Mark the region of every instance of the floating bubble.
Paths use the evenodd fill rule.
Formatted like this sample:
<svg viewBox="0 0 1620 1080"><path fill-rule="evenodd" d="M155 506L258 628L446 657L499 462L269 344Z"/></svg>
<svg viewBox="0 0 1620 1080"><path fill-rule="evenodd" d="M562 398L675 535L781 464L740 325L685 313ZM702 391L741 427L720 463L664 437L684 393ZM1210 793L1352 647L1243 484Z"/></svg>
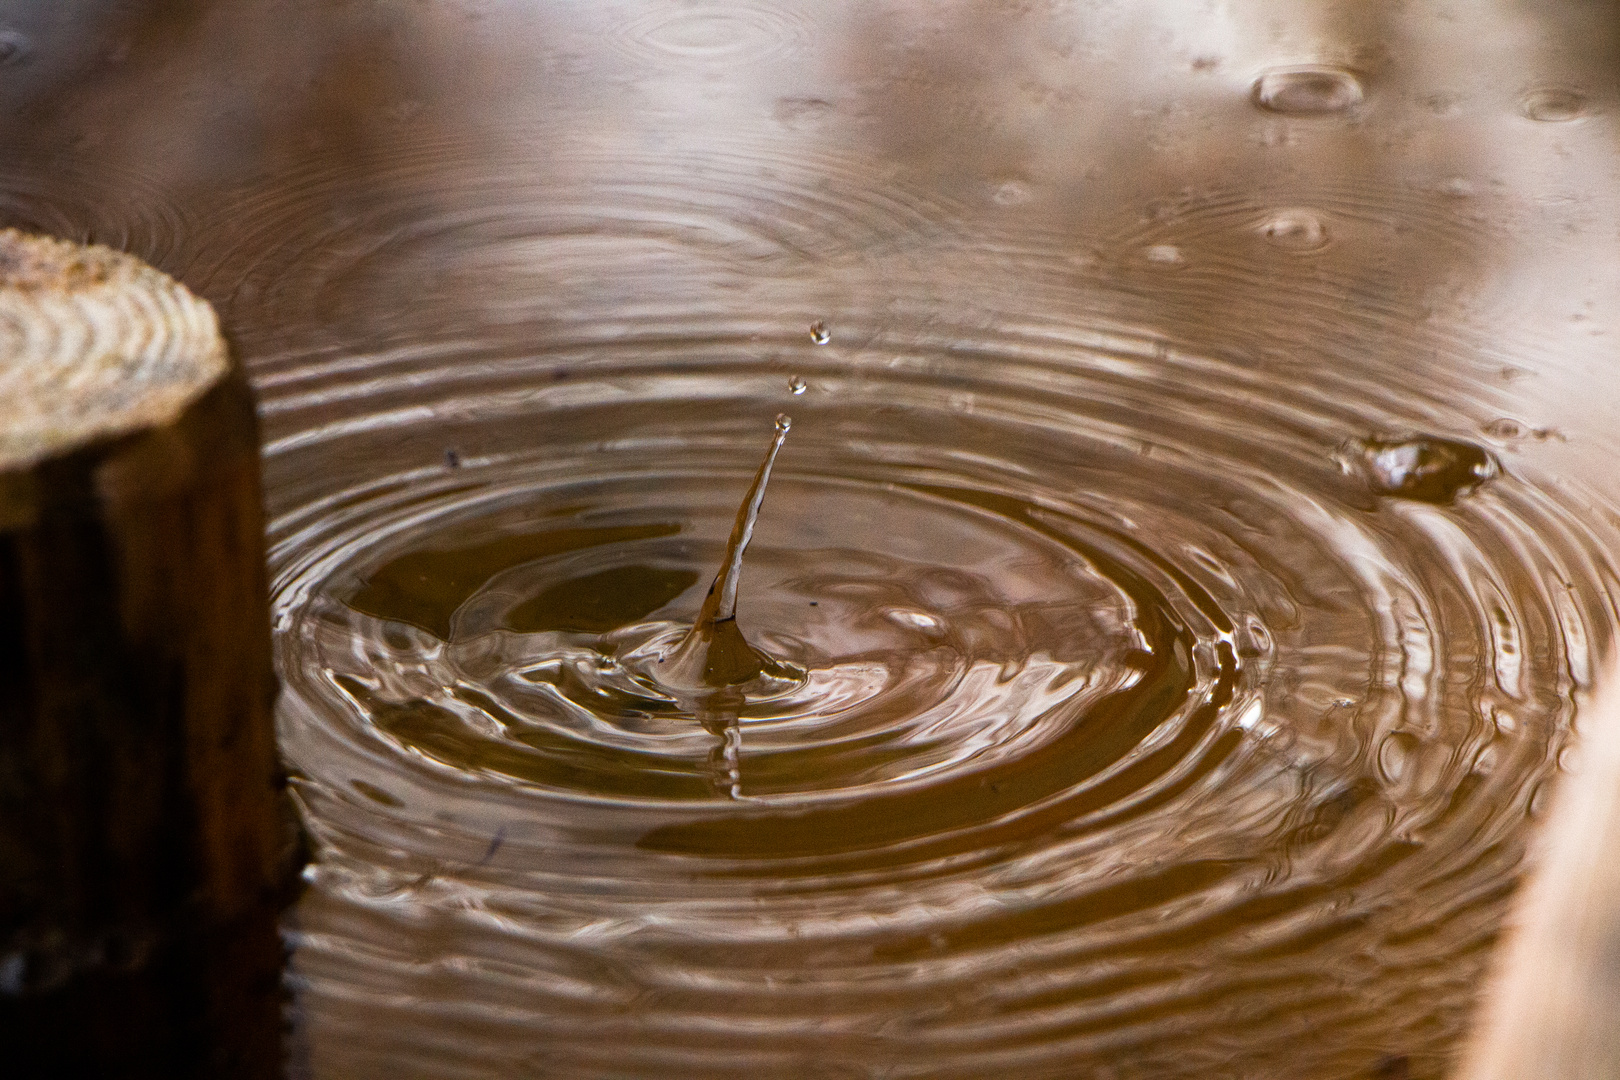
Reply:
<svg viewBox="0 0 1620 1080"><path fill-rule="evenodd" d="M1488 451L1472 443L1433 437L1421 437L1402 440L1364 440L1356 454L1361 471L1369 486L1376 494L1444 505L1495 476L1498 471L1497 463Z"/></svg>
<svg viewBox="0 0 1620 1080"><path fill-rule="evenodd" d="M996 187L991 199L997 204L1003 206L1012 206L1021 205L1028 202L1032 196L1026 185L1016 180L1007 180Z"/></svg>
<svg viewBox="0 0 1620 1080"><path fill-rule="evenodd" d="M1541 87L1527 92L1520 100L1520 112L1527 118L1540 122L1568 122L1581 118L1587 112L1587 98L1580 92L1569 88Z"/></svg>
<svg viewBox="0 0 1620 1080"><path fill-rule="evenodd" d="M1353 73L1345 69L1327 66L1299 66L1271 70L1262 75L1254 84L1253 99L1256 105L1271 112L1305 115L1340 113L1353 108L1362 102L1364 95L1360 82Z"/></svg>
<svg viewBox="0 0 1620 1080"><path fill-rule="evenodd" d="M830 342L831 336L830 330L825 323L821 321L817 321L810 326L810 335L812 342L818 345L824 345Z"/></svg>
<svg viewBox="0 0 1620 1080"><path fill-rule="evenodd" d="M1279 248L1296 252L1317 251L1328 244L1328 233L1320 218L1309 210L1297 209L1280 210L1261 225L1260 232L1265 239Z"/></svg>
<svg viewBox="0 0 1620 1080"><path fill-rule="evenodd" d="M1562 438L1554 428L1534 427L1509 417L1498 417L1481 426L1481 431L1489 437L1497 440L1510 442L1530 438L1540 441Z"/></svg>

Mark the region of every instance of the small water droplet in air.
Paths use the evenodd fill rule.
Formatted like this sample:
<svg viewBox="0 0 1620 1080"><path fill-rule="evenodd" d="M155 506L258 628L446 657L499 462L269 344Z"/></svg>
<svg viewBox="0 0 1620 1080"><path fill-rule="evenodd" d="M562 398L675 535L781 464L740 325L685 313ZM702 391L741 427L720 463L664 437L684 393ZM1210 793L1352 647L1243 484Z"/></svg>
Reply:
<svg viewBox="0 0 1620 1080"><path fill-rule="evenodd" d="M1363 101L1363 91L1360 83L1354 74L1344 69L1326 66L1301 66L1270 70L1254 83L1253 98L1256 105L1271 112L1304 115L1338 113L1354 108Z"/></svg>
<svg viewBox="0 0 1620 1080"><path fill-rule="evenodd" d="M810 335L812 342L819 345L823 345L829 343L831 338L830 330L824 322L818 321L810 325Z"/></svg>
<svg viewBox="0 0 1620 1080"><path fill-rule="evenodd" d="M775 419L775 429L779 432L788 432L791 427L792 421L790 416L784 413L779 413Z"/></svg>
<svg viewBox="0 0 1620 1080"><path fill-rule="evenodd" d="M1260 230L1265 239L1281 249L1297 252L1316 251L1326 246L1328 239L1327 230L1319 218L1311 211L1300 209L1290 209L1277 212L1262 224Z"/></svg>
<svg viewBox="0 0 1620 1080"><path fill-rule="evenodd" d="M1586 113L1587 100L1584 94L1568 88L1545 87L1531 90L1520 99L1520 112L1527 118L1541 122L1569 122L1581 117Z"/></svg>
<svg viewBox="0 0 1620 1080"><path fill-rule="evenodd" d="M1366 440L1360 443L1358 454L1360 469L1370 488L1377 494L1445 505L1498 474L1497 461L1484 449L1471 443L1440 438L1414 438L1404 440Z"/></svg>
<svg viewBox="0 0 1620 1080"><path fill-rule="evenodd" d="M0 65L19 63L26 59L31 51L31 43L28 37L17 31L6 29L0 29Z"/></svg>
<svg viewBox="0 0 1620 1080"><path fill-rule="evenodd" d="M789 378L788 385L791 393L796 396L805 393L807 388L807 383L802 377L795 375Z"/></svg>
<svg viewBox="0 0 1620 1080"><path fill-rule="evenodd" d="M1148 247L1144 255L1149 262L1162 265L1178 265L1184 262L1183 254L1177 246L1168 244L1160 244Z"/></svg>

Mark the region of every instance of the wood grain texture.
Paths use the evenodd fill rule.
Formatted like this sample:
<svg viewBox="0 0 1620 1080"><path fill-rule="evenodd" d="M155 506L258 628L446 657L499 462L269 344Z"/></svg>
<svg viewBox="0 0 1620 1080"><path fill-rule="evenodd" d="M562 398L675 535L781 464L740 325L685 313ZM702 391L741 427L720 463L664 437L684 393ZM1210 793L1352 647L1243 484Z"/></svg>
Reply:
<svg viewBox="0 0 1620 1080"><path fill-rule="evenodd" d="M1473 1039L1458 1075L1463 1080L1606 1080L1620 1076L1620 665L1610 661L1604 686L1578 717L1577 764L1571 775L1562 778L1537 847L1538 863L1521 891Z"/></svg>
<svg viewBox="0 0 1620 1080"><path fill-rule="evenodd" d="M301 863L276 757L256 416L250 391L229 358L211 310L176 283L120 253L0 232L0 417L0 794L0 1034L9 1076L271 1077L280 1075L281 950L276 923Z"/></svg>

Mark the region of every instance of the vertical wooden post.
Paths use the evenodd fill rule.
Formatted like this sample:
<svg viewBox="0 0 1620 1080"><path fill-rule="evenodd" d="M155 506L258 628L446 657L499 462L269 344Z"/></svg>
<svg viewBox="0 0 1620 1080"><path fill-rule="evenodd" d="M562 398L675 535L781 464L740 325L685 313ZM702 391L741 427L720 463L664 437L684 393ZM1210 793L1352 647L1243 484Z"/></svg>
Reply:
<svg viewBox="0 0 1620 1080"><path fill-rule="evenodd" d="M281 949L276 923L301 863L277 764L256 419L250 390L229 356L211 309L177 283L129 256L0 230L0 1075L268 1079L281 1075Z"/></svg>
<svg viewBox="0 0 1620 1080"><path fill-rule="evenodd" d="M1562 778L1539 841L1540 862L1520 893L1476 1031L1459 1074L1462 1080L1601 1080L1620 1076L1620 665L1610 661L1601 690L1578 718L1578 764L1574 775Z"/></svg>

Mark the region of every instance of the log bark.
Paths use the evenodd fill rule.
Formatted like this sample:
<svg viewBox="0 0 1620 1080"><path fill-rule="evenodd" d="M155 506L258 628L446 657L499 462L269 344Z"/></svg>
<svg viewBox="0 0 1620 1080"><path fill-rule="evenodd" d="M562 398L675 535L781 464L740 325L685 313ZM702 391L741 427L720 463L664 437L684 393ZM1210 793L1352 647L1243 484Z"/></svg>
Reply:
<svg viewBox="0 0 1620 1080"><path fill-rule="evenodd" d="M303 863L277 762L256 419L250 389L229 356L211 308L175 282L125 254L0 230L0 1057L7 1077L269 1078L281 1075L282 949L276 926Z"/></svg>
<svg viewBox="0 0 1620 1080"><path fill-rule="evenodd" d="M1572 775L1563 777L1539 839L1539 863L1520 892L1475 1034L1458 1075L1464 1080L1601 1080L1620 1076L1620 665L1610 662L1602 689L1578 717L1577 763Z"/></svg>

